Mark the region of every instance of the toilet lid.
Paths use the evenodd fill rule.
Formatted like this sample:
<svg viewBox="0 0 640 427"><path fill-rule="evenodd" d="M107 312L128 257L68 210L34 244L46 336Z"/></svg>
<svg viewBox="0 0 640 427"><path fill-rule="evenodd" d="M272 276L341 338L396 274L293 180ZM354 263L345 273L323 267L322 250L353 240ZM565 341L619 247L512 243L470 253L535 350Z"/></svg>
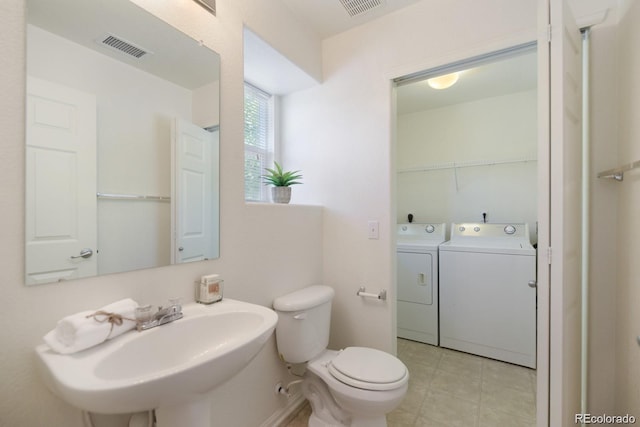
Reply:
<svg viewBox="0 0 640 427"><path fill-rule="evenodd" d="M387 353L372 348L354 347L348 347L339 353L328 365L328 369L332 376L342 382L354 387L370 390L391 390L401 386L408 381L408 374L406 366L397 358Z"/></svg>

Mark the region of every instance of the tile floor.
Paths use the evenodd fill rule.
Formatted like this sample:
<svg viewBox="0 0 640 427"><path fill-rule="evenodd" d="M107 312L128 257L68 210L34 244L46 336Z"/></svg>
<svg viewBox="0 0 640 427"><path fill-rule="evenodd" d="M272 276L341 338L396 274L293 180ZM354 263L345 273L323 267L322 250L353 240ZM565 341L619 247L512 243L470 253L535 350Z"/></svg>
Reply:
<svg viewBox="0 0 640 427"><path fill-rule="evenodd" d="M521 427L535 427L535 405L536 371L526 368L451 350L398 338L398 357L408 366L410 373L409 390L402 404L387 416L388 427L494 427L498 426ZM305 404L301 410L285 427L306 427L310 411L309 405Z"/></svg>

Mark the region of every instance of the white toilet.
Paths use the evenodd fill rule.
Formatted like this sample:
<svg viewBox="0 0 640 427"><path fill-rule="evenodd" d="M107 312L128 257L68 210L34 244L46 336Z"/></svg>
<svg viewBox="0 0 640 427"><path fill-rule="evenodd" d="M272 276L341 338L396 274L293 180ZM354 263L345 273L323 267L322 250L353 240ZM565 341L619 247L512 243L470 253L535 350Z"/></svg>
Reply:
<svg viewBox="0 0 640 427"><path fill-rule="evenodd" d="M273 306L279 318L276 330L277 347L281 358L289 364L307 364L301 385L303 394L311 404L312 412L309 422L309 427L387 427L385 415L400 405L407 391L409 375L407 368L399 359L387 353L372 348L348 347L340 351L328 350L331 308L334 290L326 286L311 286L275 299Z"/></svg>

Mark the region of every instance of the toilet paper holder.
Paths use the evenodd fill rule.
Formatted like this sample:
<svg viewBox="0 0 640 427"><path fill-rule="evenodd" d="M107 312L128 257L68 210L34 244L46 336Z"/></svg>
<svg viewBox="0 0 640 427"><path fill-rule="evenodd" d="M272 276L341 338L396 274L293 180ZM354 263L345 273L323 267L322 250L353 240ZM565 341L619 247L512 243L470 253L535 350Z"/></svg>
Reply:
<svg viewBox="0 0 640 427"><path fill-rule="evenodd" d="M387 291L383 289L377 294L372 293L368 293L367 294L365 286L361 286L356 294L361 297L374 298L380 300L386 300L387 298Z"/></svg>

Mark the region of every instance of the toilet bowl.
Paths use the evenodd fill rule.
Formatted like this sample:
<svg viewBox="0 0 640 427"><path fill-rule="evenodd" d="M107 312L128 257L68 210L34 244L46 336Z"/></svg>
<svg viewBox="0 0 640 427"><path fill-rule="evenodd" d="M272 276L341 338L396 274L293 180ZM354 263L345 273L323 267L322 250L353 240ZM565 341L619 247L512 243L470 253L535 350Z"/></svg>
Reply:
<svg viewBox="0 0 640 427"><path fill-rule="evenodd" d="M406 367L396 358L388 354L375 349L359 347L349 347L341 351L327 350L318 357L307 364L307 375L314 375L322 381L337 405L349 419L349 423L337 424L355 427L360 425L369 427L386 426L385 415L399 405L406 394L409 376ZM323 400L322 405L332 404L331 400ZM305 395L313 407L312 396ZM315 424L319 426L334 425L330 424ZM327 422L336 421L327 419ZM348 360L342 356L348 356Z"/></svg>
<svg viewBox="0 0 640 427"><path fill-rule="evenodd" d="M407 368L398 358L379 350L363 347L348 347L339 351L327 349L329 333L331 301L335 292L330 288L325 286L312 286L274 300L274 308L279 316L276 334L278 350L282 359L290 364L306 363L306 369L301 386L303 394L311 404L312 412L309 422L309 427L387 427L386 415L400 404L407 392L409 375Z"/></svg>

